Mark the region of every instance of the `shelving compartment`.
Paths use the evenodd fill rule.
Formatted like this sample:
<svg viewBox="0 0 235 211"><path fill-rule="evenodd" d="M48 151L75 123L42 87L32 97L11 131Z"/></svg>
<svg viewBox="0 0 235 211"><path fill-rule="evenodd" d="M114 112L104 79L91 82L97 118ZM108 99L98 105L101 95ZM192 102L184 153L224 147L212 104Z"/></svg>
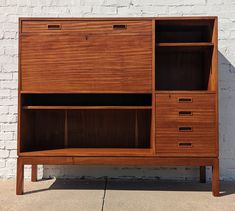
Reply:
<svg viewBox="0 0 235 211"><path fill-rule="evenodd" d="M214 19L207 19L203 20L157 20L156 23L156 39L157 43L183 43L190 42L188 43L197 42L211 42L213 33Z"/></svg>
<svg viewBox="0 0 235 211"><path fill-rule="evenodd" d="M211 77L212 71L211 64L213 48L212 46L205 46L201 47L197 46L191 47L193 46L180 47L176 46L172 47L168 46L169 47L160 47L156 49L156 90L210 90Z"/></svg>
<svg viewBox="0 0 235 211"><path fill-rule="evenodd" d="M22 101L23 107L21 117L21 144L20 152L28 152L61 149L59 150L73 149L77 150L86 148L88 153L90 149L98 148L97 150L102 149L150 149L151 112L151 95L145 95L127 94L121 95L114 94L96 95L72 94L68 95L62 94L51 95L31 94L22 96Z"/></svg>

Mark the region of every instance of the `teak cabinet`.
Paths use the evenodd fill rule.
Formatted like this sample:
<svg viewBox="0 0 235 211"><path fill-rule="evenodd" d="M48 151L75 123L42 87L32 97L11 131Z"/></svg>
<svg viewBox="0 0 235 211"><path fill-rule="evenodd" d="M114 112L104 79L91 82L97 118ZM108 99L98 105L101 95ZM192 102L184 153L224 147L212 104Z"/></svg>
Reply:
<svg viewBox="0 0 235 211"><path fill-rule="evenodd" d="M19 96L17 181L16 194L23 194L23 173L24 165L32 165L32 181L37 181L37 164L72 164L137 165L172 166L200 166L200 181L205 183L205 166L212 166L212 190L214 197L219 195L218 127L218 86L217 17L199 17L161 18L20 18L19 23Z"/></svg>

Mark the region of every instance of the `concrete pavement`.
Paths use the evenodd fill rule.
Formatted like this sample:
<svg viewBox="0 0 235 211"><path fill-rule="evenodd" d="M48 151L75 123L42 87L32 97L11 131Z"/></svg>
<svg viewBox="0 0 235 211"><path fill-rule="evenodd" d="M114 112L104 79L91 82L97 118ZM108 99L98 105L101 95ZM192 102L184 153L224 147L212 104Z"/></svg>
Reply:
<svg viewBox="0 0 235 211"><path fill-rule="evenodd" d="M235 182L221 182L221 197L213 197L211 193L211 183L203 184L195 182L178 182L151 180L118 180L114 179L84 180L61 180L51 179L35 182L25 181L25 194L21 196L15 196L15 180L0 180L0 211L28 211L32 210L49 211L63 211L67 210L90 211L104 210L111 211L156 211L160 210L169 211L179 210L184 211L210 210L217 211L235 211Z"/></svg>

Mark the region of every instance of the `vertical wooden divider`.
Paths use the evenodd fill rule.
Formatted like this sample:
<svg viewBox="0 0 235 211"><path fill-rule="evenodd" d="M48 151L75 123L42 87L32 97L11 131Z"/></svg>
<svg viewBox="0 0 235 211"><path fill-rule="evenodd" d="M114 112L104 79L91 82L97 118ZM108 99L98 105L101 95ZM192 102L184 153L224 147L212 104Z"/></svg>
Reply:
<svg viewBox="0 0 235 211"><path fill-rule="evenodd" d="M157 154L156 153L155 144L155 108L156 110L155 103L156 103L155 100L156 95L155 94L155 19L152 19L152 111L151 128L151 147L153 151L153 155Z"/></svg>
<svg viewBox="0 0 235 211"><path fill-rule="evenodd" d="M138 141L139 141L138 136L138 112L139 111L135 110L135 146L137 149L139 144Z"/></svg>
<svg viewBox="0 0 235 211"><path fill-rule="evenodd" d="M68 118L67 109L65 109L65 117L64 132L64 147L67 148L68 146Z"/></svg>

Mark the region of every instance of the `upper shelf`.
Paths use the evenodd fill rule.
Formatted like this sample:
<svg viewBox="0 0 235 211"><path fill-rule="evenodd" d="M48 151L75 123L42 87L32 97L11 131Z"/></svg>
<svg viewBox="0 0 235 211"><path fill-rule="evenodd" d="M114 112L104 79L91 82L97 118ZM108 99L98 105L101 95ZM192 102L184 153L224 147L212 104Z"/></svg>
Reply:
<svg viewBox="0 0 235 211"><path fill-rule="evenodd" d="M214 32L214 19L208 19L206 20L162 20L156 21L156 42L159 43L183 43L181 42L190 43L198 43L209 42L213 42Z"/></svg>
<svg viewBox="0 0 235 211"><path fill-rule="evenodd" d="M214 46L214 44L210 42L189 42L185 43L181 42L177 43L173 42L174 43L170 43L160 42L162 43L157 43L156 46L159 47L209 47Z"/></svg>
<svg viewBox="0 0 235 211"><path fill-rule="evenodd" d="M47 110L52 110L57 109L55 110L72 109L77 109L75 110L82 109L114 109L119 109L117 110L125 109L123 110L132 109L152 109L152 107L150 106L23 106L23 109L30 109Z"/></svg>

